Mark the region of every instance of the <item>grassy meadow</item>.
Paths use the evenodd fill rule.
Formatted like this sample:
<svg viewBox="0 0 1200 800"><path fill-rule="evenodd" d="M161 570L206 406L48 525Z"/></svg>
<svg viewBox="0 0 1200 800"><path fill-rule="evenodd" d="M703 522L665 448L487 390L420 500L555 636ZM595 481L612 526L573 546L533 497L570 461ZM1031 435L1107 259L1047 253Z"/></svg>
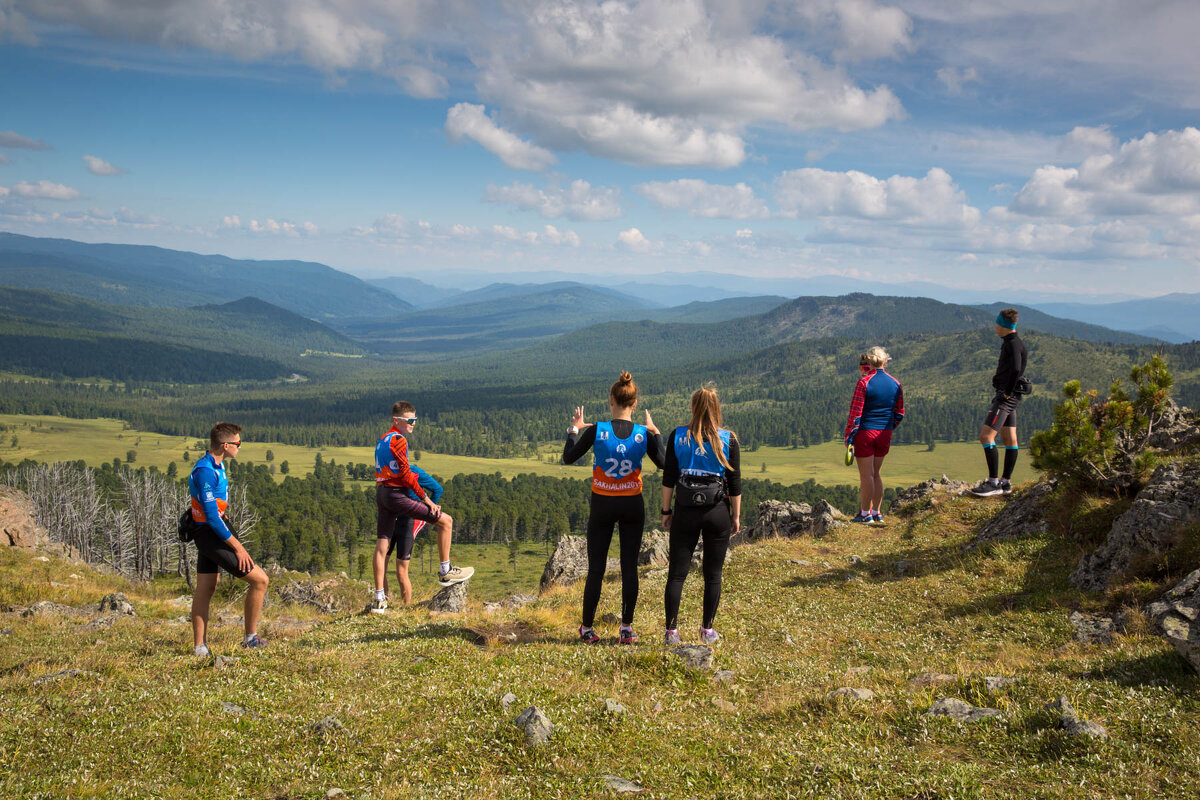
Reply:
<svg viewBox="0 0 1200 800"><path fill-rule="evenodd" d="M1081 798L1185 798L1200 793L1200 679L1165 642L1138 623L1107 645L1079 645L1067 620L1071 610L1115 610L1121 596L1088 595L1067 588L1066 576L1112 515L1103 501L1053 514L1047 533L965 555L960 545L1003 504L963 498L878 528L843 528L822 539L769 540L736 548L726 570L714 663L727 680L689 670L659 645L664 570L645 568L636 622L643 642L631 648L615 645L615 625L600 624L600 646L575 642L580 586L557 590L524 609L488 614L476 599L462 616L436 616L419 606L382 615L330 615L274 601L265 614L266 650L240 651L236 600L214 609L213 650L238 659L223 668L192 656L180 584L131 585L83 566L0 549L0 609L45 599L91 609L108 591L124 590L139 613L101 628L86 617L5 617L0 626L0 791L23 798L320 798L336 786L350 798L591 798L613 796L606 775L635 781L649 798ZM1082 716L1108 728L1108 740L1072 739L1043 706L1064 693ZM925 715L940 696L999 710L1003 717L966 726ZM547 745L529 747L512 720L529 705L539 706L557 728ZM686 640L696 641L701 581L693 574L686 585L680 627ZM845 686L872 690L873 700L829 700L827 692ZM609 578L599 613L618 611L619 584ZM952 676L934 688L910 682L925 671ZM989 692L984 676L1015 677L1013 684ZM608 697L619 702L625 714L605 710Z"/></svg>
<svg viewBox="0 0 1200 800"><path fill-rule="evenodd" d="M13 463L25 458L46 462L82 459L94 468L118 458L124 463L129 450L137 452L134 466L155 466L165 471L172 460L182 475L191 467L181 459L186 449L194 460L199 439L135 431L119 420L0 414L0 423L9 429L0 432L0 457ZM812 480L821 485L857 484L857 470L842 463L843 450L839 442L830 442L798 449L765 446L742 454L743 475L748 478L762 478L789 485ZM984 463L977 442L938 443L932 452L923 444L895 446L887 458L883 472L888 485L904 487L941 474L963 480L978 479ZM526 473L555 477L585 478L587 470L560 464L561 443L543 445L537 457L496 459L438 454L420 450L420 429L413 436L413 447L420 452L419 466L444 478L459 474L500 472L506 477ZM267 450L272 450L275 465L287 460L292 475L301 476L311 473L317 454L340 463L373 463L372 447L329 447L315 448L256 441L251 430L246 430L241 460L265 464ZM1014 478L1017 482L1033 477L1027 456L1020 460ZM17 436L18 447L11 447L12 436Z"/></svg>

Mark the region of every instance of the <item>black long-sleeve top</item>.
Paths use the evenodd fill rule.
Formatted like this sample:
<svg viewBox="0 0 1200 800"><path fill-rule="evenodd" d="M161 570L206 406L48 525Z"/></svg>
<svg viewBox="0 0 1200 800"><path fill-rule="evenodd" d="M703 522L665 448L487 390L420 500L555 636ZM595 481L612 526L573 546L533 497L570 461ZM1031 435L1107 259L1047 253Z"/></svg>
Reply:
<svg viewBox="0 0 1200 800"><path fill-rule="evenodd" d="M1025 372L1027 361L1027 352L1024 344L1015 331L1003 337L999 359L996 371L992 380L993 388L1005 395L1014 395L1017 381Z"/></svg>
<svg viewBox="0 0 1200 800"><path fill-rule="evenodd" d="M591 424L579 433L568 433L562 457L564 463L571 464L583 457L594 445L596 433L596 424ZM661 435L647 430L647 455L661 470L665 464L664 444ZM629 438L633 431L634 424L631 420L615 419L611 421L614 434L621 439Z"/></svg>
<svg viewBox="0 0 1200 800"><path fill-rule="evenodd" d="M742 495L742 489L740 471L740 447L736 437L731 436L728 457L729 467L725 472L727 496L736 497ZM666 448L666 463L663 469L662 483L664 487L674 489L680 474L677 455L676 454L673 445Z"/></svg>

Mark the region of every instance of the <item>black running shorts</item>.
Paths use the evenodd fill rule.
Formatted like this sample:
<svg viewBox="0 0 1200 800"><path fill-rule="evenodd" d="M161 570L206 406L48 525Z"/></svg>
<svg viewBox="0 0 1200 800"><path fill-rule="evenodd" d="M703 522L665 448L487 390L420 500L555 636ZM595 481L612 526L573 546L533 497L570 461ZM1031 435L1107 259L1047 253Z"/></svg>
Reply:
<svg viewBox="0 0 1200 800"><path fill-rule="evenodd" d="M1020 402L1020 397L1016 395L1007 397L998 393L994 398L983 425L998 431L1005 427L1017 427L1017 407Z"/></svg>
<svg viewBox="0 0 1200 800"><path fill-rule="evenodd" d="M416 500L409 496L406 489L379 484L376 490L377 514L377 539L385 538L390 539L395 535L397 517L405 517L422 520L428 523L436 523L442 513L432 514L425 501Z"/></svg>
<svg viewBox="0 0 1200 800"><path fill-rule="evenodd" d="M405 517L398 517L395 524L388 551L388 558L394 552L396 552L398 560L405 561L411 560L414 545L416 536L426 523L422 520L416 520Z"/></svg>
<svg viewBox="0 0 1200 800"><path fill-rule="evenodd" d="M206 524L201 523L196 526L193 539L198 551L196 569L197 574L217 574L220 567L236 578L243 578L249 573L239 568L237 554L228 541L222 539Z"/></svg>

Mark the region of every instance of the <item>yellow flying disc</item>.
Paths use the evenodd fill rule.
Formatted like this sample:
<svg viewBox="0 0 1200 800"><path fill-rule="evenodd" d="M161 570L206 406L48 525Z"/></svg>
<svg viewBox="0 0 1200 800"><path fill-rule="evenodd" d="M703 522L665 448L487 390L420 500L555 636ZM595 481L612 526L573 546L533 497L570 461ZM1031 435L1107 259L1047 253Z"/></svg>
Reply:
<svg viewBox="0 0 1200 800"><path fill-rule="evenodd" d="M845 459L845 466L851 466L853 462L854 458L854 451L853 444L848 444L846 448Z"/></svg>

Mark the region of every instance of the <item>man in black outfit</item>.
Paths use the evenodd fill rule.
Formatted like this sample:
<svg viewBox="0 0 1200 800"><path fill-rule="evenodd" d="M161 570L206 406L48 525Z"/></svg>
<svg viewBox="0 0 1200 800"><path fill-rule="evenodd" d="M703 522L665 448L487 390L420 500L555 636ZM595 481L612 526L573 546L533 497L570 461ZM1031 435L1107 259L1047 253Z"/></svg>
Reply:
<svg viewBox="0 0 1200 800"><path fill-rule="evenodd" d="M999 312L995 322L995 331L1003 340L997 368L992 380L996 393L980 433L979 440L983 446L989 477L970 491L976 496L985 497L1011 493L1010 481L1019 451L1016 424L1016 412L1021 399L1017 384L1025 372L1027 358L1026 348L1016 332L1018 310L1010 308ZM998 432L1005 447L1002 477L999 477L1000 465L996 442Z"/></svg>

